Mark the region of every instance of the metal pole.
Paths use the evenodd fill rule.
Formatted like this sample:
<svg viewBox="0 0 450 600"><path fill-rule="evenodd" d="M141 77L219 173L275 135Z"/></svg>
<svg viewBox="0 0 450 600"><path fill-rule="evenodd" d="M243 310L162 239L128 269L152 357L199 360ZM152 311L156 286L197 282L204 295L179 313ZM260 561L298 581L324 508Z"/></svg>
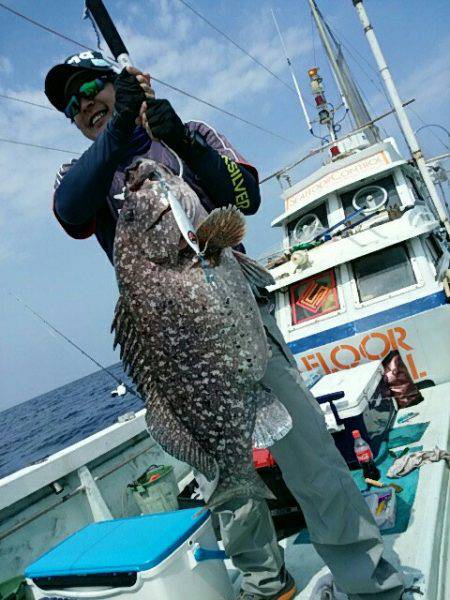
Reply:
<svg viewBox="0 0 450 600"><path fill-rule="evenodd" d="M275 177L279 177L286 172L292 169L309 158L322 152L331 146L335 142L331 142L319 148L313 149L306 155L287 166L281 168L260 180L259 184L261 184ZM363 130L370 127L375 123L393 113L395 111L392 109L373 119L363 125L351 131L347 134L337 139L336 142L338 143ZM445 158L450 157L450 153L438 156L428 160L425 162L428 162ZM411 99L402 104L406 106L415 101L415 99Z"/></svg>
<svg viewBox="0 0 450 600"><path fill-rule="evenodd" d="M278 33L285 56L291 75L300 103L310 133L312 133L312 125L305 105L302 96L290 59L288 55L286 47L277 21L273 9L271 9L271 13Z"/></svg>
<svg viewBox="0 0 450 600"><path fill-rule="evenodd" d="M382 78L398 117L401 128L404 134L414 160L421 174L429 194L441 221L450 237L450 223L444 206L436 190L421 150L413 130L410 124L405 110L404 109L391 75L369 19L365 10L362 0L352 0L364 29L365 34L376 61Z"/></svg>
<svg viewBox="0 0 450 600"><path fill-rule="evenodd" d="M344 81L333 51L330 45L329 40L317 11L317 7L314 0L309 0L310 8L318 31L332 68L332 73L338 88L344 104L347 108L348 104L348 100L346 96L346 86ZM357 118L354 114L357 127L363 123L358 122Z"/></svg>

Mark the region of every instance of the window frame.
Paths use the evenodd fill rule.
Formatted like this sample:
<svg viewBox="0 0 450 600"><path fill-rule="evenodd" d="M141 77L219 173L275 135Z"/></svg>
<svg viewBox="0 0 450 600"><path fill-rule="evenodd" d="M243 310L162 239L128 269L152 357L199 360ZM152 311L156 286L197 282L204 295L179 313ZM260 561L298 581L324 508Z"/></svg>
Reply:
<svg viewBox="0 0 450 600"><path fill-rule="evenodd" d="M350 288L351 286L354 307L359 309L379 303L412 291L418 288L423 287L424 283L421 272L418 265L418 259L409 241L403 241L381 249L375 252L364 255L357 258L362 258L371 254L375 254L397 246L403 246L405 250L406 254L409 259L416 282L412 284L365 301L360 301L358 286L353 265L354 260L349 262Z"/></svg>
<svg viewBox="0 0 450 600"><path fill-rule="evenodd" d="M403 204L401 196L398 189L398 185L394 173L396 171L390 171L386 173L381 173L376 176L371 177L358 182L357 185L351 187L351 188L344 191L341 190L338 194L339 201L343 214L343 218L349 217L346 213L346 208L347 198L343 199L343 196L349 196L349 214L354 211L354 207L352 205L352 200L355 194L366 187L377 186L386 189L388 195L386 204L383 210L386 210L390 200L389 195L390 193L387 188L394 190L397 196L399 204ZM390 185L386 186L386 180L390 179ZM375 212L373 216L377 216Z"/></svg>
<svg viewBox="0 0 450 600"><path fill-rule="evenodd" d="M421 193L417 182L415 178L408 174L405 174L405 179L407 182L408 187L412 194L415 202L425 202L425 199Z"/></svg>
<svg viewBox="0 0 450 600"><path fill-rule="evenodd" d="M432 233L429 235L425 236L423 240L425 252L427 256L431 263L435 276L437 273L439 264L442 258L445 253L441 245L437 242Z"/></svg>

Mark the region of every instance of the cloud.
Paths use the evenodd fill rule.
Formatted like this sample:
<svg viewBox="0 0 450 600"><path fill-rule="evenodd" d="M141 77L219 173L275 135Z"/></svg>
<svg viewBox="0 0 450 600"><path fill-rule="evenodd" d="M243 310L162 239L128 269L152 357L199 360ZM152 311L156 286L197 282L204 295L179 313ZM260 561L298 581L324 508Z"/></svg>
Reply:
<svg viewBox="0 0 450 600"><path fill-rule="evenodd" d="M52 193L55 175L62 162L68 162L72 155L0 142L0 162L2 170L2 201L0 205L0 222L8 225L6 229L2 228L3 233L0 244L0 261L14 253L18 257L27 251L27 232L30 228L36 231L47 221L51 212ZM58 112L2 99L2 106L7 109L0 112L0 137L28 143L68 149L80 152L88 146ZM25 88L21 89L1 88L1 93L39 104L48 105L41 91Z"/></svg>
<svg viewBox="0 0 450 600"><path fill-rule="evenodd" d="M403 94L409 97L415 97L417 101L416 106L420 109L428 106L439 107L448 105L450 98L450 35L439 42L432 56L417 64L412 72L401 80L401 87Z"/></svg>
<svg viewBox="0 0 450 600"><path fill-rule="evenodd" d="M127 11L128 3L118 4L118 9L123 19L117 19L117 26L124 38L136 65L146 68L159 78L270 129L279 130L271 118L271 98L274 86L279 91L284 89L272 76L203 23L176 0L152 0L144 12L141 4L133 3ZM0 141L0 161L3 173L7 174L2 183L2 201L0 205L0 222L8 223L7 232L0 240L0 261L12 255L16 258L28 253L26 233L31 226L35 232L47 226L50 218L54 177L61 163L70 161L72 155L7 144ZM90 144L57 112L1 99L3 109L0 114L0 137L81 152ZM259 4L256 15L235 22L239 25L229 34L240 44L280 76L287 78L285 64L267 5ZM229 117L222 117L215 110L155 83L158 95L168 97L173 103L183 119L196 118L216 123ZM5 83L0 89L1 93L48 106L48 102L40 89ZM306 35L299 34L298 27L290 26L283 32L293 60L309 49ZM13 66L9 60L0 55L0 72L11 72ZM259 106L261 110L256 117L254 106Z"/></svg>
<svg viewBox="0 0 450 600"><path fill-rule="evenodd" d="M141 18L136 20L138 5L131 11L121 11L123 18L117 24L137 65L149 68L157 76L198 96L252 120L253 106L257 99L266 104L274 80L269 74L206 26L177 2L174 11L174 2L169 0L154 0L149 3L149 10L139 13ZM8 222L7 234L1 237L0 260L13 253L16 257L27 250L25 233L32 222L34 231L45 226L49 219L54 178L61 163L70 161L70 154L0 143L0 159L3 173L7 174L2 183L2 202L0 206L0 222ZM0 137L81 152L90 144L57 112L2 99L4 109L0 114ZM277 73L285 69L278 43L269 20L264 18L264 25L256 26L253 19L246 19L232 34L241 44ZM158 94L171 98L183 118L211 119L217 112L193 100L158 86ZM39 89L4 84L0 89L1 93L49 106L45 97ZM300 52L305 47L294 42L298 34L292 26L286 33L287 43ZM0 71L9 72L13 69L10 61L0 55Z"/></svg>
<svg viewBox="0 0 450 600"><path fill-rule="evenodd" d="M11 62L7 57L0 55L0 73L8 75L12 72L12 66Z"/></svg>
<svg viewBox="0 0 450 600"><path fill-rule="evenodd" d="M135 16L118 24L123 33L135 64L150 70L150 74L219 106L232 110L238 105L245 106L242 116L250 119L253 104L274 86L280 86L269 73L250 59L179 4L164 0L155 0L149 4L154 7L141 17L141 31L136 32ZM252 19L240 19L240 27L231 32L231 37L274 72L286 78L286 68L279 41L265 4L261 4ZM181 115L185 118L194 117L208 119L214 110L170 91L156 83L157 93L173 99ZM283 33L292 58L307 52L311 46L310 38L296 25L288 28Z"/></svg>

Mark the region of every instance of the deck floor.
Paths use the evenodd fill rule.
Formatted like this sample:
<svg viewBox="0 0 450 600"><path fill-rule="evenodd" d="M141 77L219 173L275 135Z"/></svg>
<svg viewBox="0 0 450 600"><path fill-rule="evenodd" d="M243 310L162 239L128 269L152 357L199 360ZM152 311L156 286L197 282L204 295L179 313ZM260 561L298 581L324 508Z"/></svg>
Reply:
<svg viewBox="0 0 450 600"><path fill-rule="evenodd" d="M425 465L420 469L419 480L408 529L401 534L383 535L386 550L385 555L394 564L401 567L409 586L415 579L423 595L411 593L411 598L425 600L448 600L450 596L450 539L450 503L449 470L444 460L437 463ZM450 449L450 382L423 391L425 401L412 409L399 410L399 416L412 410L420 413L412 422L431 422L420 441L425 450L432 450L436 445L441 449ZM296 535L283 541L286 549L286 560L287 568L295 579L299 590L296 599L312 600L311 593L320 577L329 572L311 544L293 545ZM401 485L401 479L395 480Z"/></svg>
<svg viewBox="0 0 450 600"><path fill-rule="evenodd" d="M450 600L450 505L449 469L444 461L423 466L420 470L418 485L409 523L407 530L400 534L384 534L385 554L387 559L402 570L407 585L419 586L421 593L410 593L408 600ZM398 416L412 411L420 413L411 423L430 422L420 442L424 450L432 450L436 445L441 449L450 450L450 382L423 391L425 401L411 409L400 410ZM294 545L297 534L281 541L285 551L286 566L296 581L299 593L294 597L299 600L318 600L312 593L319 579L330 572L311 544ZM239 578L234 570L234 586L239 588ZM395 481L401 485L401 479Z"/></svg>

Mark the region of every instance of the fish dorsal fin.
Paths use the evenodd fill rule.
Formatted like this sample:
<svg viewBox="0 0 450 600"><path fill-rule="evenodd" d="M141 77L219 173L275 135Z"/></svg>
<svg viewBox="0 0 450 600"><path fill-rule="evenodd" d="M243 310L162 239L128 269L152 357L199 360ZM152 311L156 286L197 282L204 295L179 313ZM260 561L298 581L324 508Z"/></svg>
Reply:
<svg viewBox="0 0 450 600"><path fill-rule="evenodd" d="M217 250L235 246L241 242L244 238L246 229L244 216L237 208L233 206L214 209L200 225L197 231L197 236L201 250L206 248Z"/></svg>
<svg viewBox="0 0 450 600"><path fill-rule="evenodd" d="M114 320L111 327L111 331L114 332L114 349L120 344L120 355L125 371L131 376L137 387L138 392L142 394L146 392L146 386L150 381L148 377L148 364L151 359L148 356L147 348L141 342L141 337L126 303L121 295L118 300L116 306Z"/></svg>

